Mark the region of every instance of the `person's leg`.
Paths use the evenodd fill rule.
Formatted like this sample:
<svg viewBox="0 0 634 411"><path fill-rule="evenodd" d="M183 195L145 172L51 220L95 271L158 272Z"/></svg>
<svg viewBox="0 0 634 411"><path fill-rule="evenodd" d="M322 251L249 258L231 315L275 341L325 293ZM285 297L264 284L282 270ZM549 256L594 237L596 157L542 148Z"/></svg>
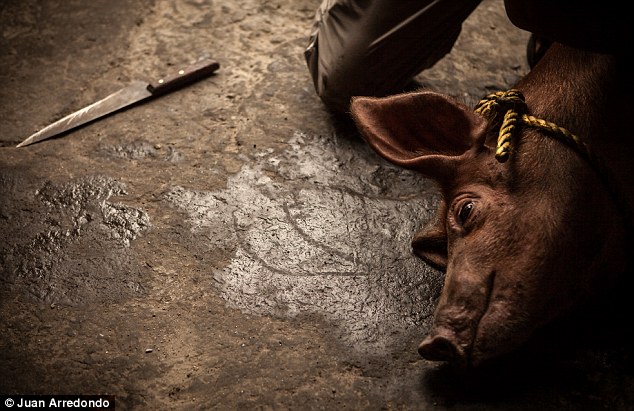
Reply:
<svg viewBox="0 0 634 411"><path fill-rule="evenodd" d="M403 91L412 78L423 70L430 67L450 51L460 32L462 23L481 1L477 0L324 0L317 12L305 56L318 95L331 110L342 112L347 112L351 97L359 95L368 96L382 96Z"/></svg>

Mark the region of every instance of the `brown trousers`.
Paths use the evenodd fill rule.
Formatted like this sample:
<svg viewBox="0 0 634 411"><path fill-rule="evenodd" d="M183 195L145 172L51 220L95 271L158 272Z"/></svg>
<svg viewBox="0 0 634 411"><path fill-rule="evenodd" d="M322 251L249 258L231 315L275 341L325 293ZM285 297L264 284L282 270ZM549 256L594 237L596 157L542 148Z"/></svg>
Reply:
<svg viewBox="0 0 634 411"><path fill-rule="evenodd" d="M463 22L479 4L479 0L323 0L316 14L305 57L318 95L332 111L347 112L351 97L360 95L369 96L382 96L404 91L414 76L433 65L451 50L460 33Z"/></svg>
<svg viewBox="0 0 634 411"><path fill-rule="evenodd" d="M382 96L404 91L414 76L433 65L451 50L461 30L463 22L482 0L323 0L316 14L305 56L317 94L330 109L346 113L352 96ZM586 2L575 0L504 0L509 19L518 27L550 40L600 53L609 53L631 60L634 50L634 25L624 3L611 0L600 2Z"/></svg>

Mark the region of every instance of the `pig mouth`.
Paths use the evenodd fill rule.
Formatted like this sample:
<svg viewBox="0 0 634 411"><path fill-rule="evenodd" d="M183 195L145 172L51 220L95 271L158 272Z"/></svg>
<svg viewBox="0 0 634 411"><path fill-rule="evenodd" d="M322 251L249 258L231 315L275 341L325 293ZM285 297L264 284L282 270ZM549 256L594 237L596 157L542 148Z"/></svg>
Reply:
<svg viewBox="0 0 634 411"><path fill-rule="evenodd" d="M492 270L486 277L484 284L484 292L477 296L480 301L478 310L466 321L456 321L452 318L443 318L443 307L439 307L432 329L426 338L419 345L418 352L424 358L431 361L442 361L465 367L476 365L481 362L482 358L474 358L474 348L477 338L482 335L481 322L490 308L496 272ZM450 305L451 301L446 304Z"/></svg>

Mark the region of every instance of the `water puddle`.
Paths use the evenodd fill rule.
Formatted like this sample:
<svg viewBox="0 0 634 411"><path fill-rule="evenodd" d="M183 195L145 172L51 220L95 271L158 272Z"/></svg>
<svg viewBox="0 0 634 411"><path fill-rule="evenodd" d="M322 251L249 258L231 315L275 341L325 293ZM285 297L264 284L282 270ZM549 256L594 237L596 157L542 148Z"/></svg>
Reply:
<svg viewBox="0 0 634 411"><path fill-rule="evenodd" d="M441 287L442 276L411 254L410 241L415 231L430 219L436 207L435 191L429 182L411 172L397 169L382 161L361 144L334 136L320 137L296 133L283 153L262 152L256 163L246 166L228 180L226 189L214 192L196 191L176 186L166 193L166 199L186 212L193 231L211 247L235 247L235 255L229 265L213 273L213 278L222 297L231 305L252 314L292 317L305 314L322 316L338 326L342 339L361 348L379 349L387 345L403 331L415 329L422 333L433 310L433 303Z"/></svg>
<svg viewBox="0 0 634 411"><path fill-rule="evenodd" d="M127 195L125 185L109 177L97 175L84 177L59 184L47 182L34 193L25 193L20 184L7 184L4 191L8 197L3 212L12 217L7 221L20 220L20 225L10 224L6 227L20 230L11 235L11 241L2 247L3 256L0 267L0 279L9 284L24 288L38 300L50 304L60 303L73 305L91 301L111 301L142 291L141 275L130 253L130 242L150 227L150 218L144 210L110 201L111 197Z"/></svg>

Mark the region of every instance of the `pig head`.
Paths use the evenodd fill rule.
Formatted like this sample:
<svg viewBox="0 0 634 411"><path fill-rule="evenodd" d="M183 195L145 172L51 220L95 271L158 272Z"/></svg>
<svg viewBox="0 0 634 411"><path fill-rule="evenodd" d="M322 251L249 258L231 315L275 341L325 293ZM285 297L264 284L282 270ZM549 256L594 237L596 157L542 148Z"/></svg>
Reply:
<svg viewBox="0 0 634 411"><path fill-rule="evenodd" d="M485 118L447 96L427 90L382 98L359 97L352 100L351 113L363 137L378 154L394 164L417 171L437 182L442 196L435 221L415 235L412 244L414 253L432 265L446 272L444 286L438 301L432 328L419 347L420 354L427 359L474 366L518 348L541 326L567 313L613 285L623 268L625 256L625 224L611 197L593 169L573 150L538 131L522 129L509 160L502 163L495 159L495 136ZM588 90L543 94L558 80L547 60L559 59L569 51L560 49L558 56L546 57L518 87L525 94L529 109L541 117L563 122L579 134L589 132L597 139L603 128L593 125L603 113L589 110L593 104L586 99L567 109L561 105L571 92L584 93ZM599 59L586 76L605 76L609 66ZM540 65L549 75L538 80ZM570 75L569 68L561 66L561 76ZM585 103L589 105L587 116L583 112ZM549 54L558 53L557 44ZM595 64L582 59L585 66ZM598 80L587 78L588 84Z"/></svg>

